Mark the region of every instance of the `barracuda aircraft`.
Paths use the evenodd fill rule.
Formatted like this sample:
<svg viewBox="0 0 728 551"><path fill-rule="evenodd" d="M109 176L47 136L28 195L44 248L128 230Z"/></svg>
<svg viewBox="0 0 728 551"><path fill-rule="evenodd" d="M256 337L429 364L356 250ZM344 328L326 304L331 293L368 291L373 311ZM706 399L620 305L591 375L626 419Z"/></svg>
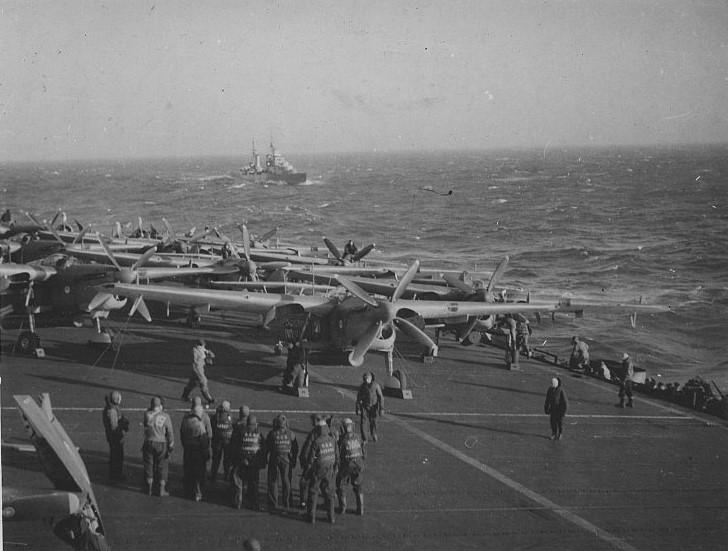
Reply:
<svg viewBox="0 0 728 551"><path fill-rule="evenodd" d="M80 264L75 259L60 255L49 258L38 264L18 264L10 263L0 264L0 316L4 317L14 312L27 317L27 329L19 334L17 345L22 353L32 353L40 350L40 337L36 332L35 315L43 313L71 314L77 326L83 323L80 317L90 317L96 324L98 342L109 344L108 334L102 331L100 320L108 317L110 311L122 309L128 300L114 295L100 286L117 282L130 283L134 281L199 275L203 269L193 268L143 268L147 260L157 252L152 247L130 267L121 267L107 248L106 253L112 264ZM143 317L151 319L143 304L135 306Z"/></svg>
<svg viewBox="0 0 728 551"><path fill-rule="evenodd" d="M422 329L425 319L446 319L455 317L534 312L575 311L570 306L559 303L499 303L407 300L400 298L416 275L420 264L417 260L400 280L397 287L388 299L374 298L346 277L340 275L337 279L350 294L343 298L336 296L309 296L171 287L148 285L116 284L108 290L116 295L134 298L137 305L145 299L187 306L237 310L261 315L260 324L265 328L278 331L279 340L287 342L302 341L305 349L312 350L341 350L349 352L347 361L354 366L361 366L368 350L387 353L387 365L391 370L391 355L395 342L396 330L402 331L425 348L426 354L437 356L438 346Z"/></svg>

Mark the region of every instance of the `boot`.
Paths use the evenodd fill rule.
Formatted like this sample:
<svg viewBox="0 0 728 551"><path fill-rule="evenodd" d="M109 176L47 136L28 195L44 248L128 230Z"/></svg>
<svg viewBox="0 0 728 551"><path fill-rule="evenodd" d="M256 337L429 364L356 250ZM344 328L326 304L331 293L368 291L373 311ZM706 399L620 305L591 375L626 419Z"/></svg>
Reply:
<svg viewBox="0 0 728 551"><path fill-rule="evenodd" d="M316 514L318 498L314 498L309 501L308 508L308 519L311 524L316 524Z"/></svg>
<svg viewBox="0 0 728 551"><path fill-rule="evenodd" d="M338 506L337 511L336 509L337 514L341 514L345 512L346 510L347 505L346 498L344 495L342 490L337 490Z"/></svg>
<svg viewBox="0 0 728 551"><path fill-rule="evenodd" d="M327 508L327 515L328 521L332 524L336 523L335 522L334 506L334 502L332 498L327 498L326 502Z"/></svg>
<svg viewBox="0 0 728 551"><path fill-rule="evenodd" d="M626 406L630 408L633 408L633 400L630 396L626 405Z"/></svg>
<svg viewBox="0 0 728 551"><path fill-rule="evenodd" d="M356 494L356 498L357 506L356 513L358 516L362 516L364 511L363 498L363 493L360 492Z"/></svg>
<svg viewBox="0 0 728 551"><path fill-rule="evenodd" d="M622 408L624 408L625 407L624 402L624 397L620 397L619 407Z"/></svg>
<svg viewBox="0 0 728 551"><path fill-rule="evenodd" d="M162 497L167 497L171 494L166 490L166 481L160 481L159 486L159 496Z"/></svg>
<svg viewBox="0 0 728 551"><path fill-rule="evenodd" d="M146 487L146 491L148 496L152 496L153 492L153 479L146 479L145 481Z"/></svg>

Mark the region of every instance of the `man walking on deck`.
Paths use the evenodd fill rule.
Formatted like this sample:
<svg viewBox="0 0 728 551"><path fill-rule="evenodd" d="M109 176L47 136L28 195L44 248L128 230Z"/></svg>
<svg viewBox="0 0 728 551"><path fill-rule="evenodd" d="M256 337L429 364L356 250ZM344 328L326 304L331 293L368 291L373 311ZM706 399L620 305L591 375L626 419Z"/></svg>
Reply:
<svg viewBox="0 0 728 551"><path fill-rule="evenodd" d="M214 400L209 391L208 384L208 380L205 373L205 366L212 365L215 355L212 351L206 348L206 342L202 339L198 339L192 350L193 357L192 362L192 373L184 389L181 397L183 401L188 401L190 392L198 385L201 393L207 402L208 406L213 404Z"/></svg>
<svg viewBox="0 0 728 551"><path fill-rule="evenodd" d="M568 408L568 400L566 394L561 385L561 380L557 377L553 377L551 381L551 385L547 391L544 407L545 413L549 415L552 434L550 440L561 440L563 429L563 419Z"/></svg>
<svg viewBox="0 0 728 551"><path fill-rule="evenodd" d="M363 380L358 392L356 406L356 412L360 417L360 428L362 441L366 443L367 439L365 432L365 418L369 426L369 431L372 439L376 442L378 438L376 418L382 415L383 409L383 394L380 385L374 381L374 375L371 371L363 375Z"/></svg>

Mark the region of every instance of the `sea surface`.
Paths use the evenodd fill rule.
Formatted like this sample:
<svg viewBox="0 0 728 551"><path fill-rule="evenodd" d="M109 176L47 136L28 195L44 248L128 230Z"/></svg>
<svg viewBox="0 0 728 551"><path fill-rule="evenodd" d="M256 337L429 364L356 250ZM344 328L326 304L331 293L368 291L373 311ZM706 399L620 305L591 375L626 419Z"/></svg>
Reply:
<svg viewBox="0 0 728 551"><path fill-rule="evenodd" d="M237 241L241 237L235 225L243 221L258 235L278 226L282 242L320 246L324 235L342 245L351 237L359 246L377 243L370 259L408 262L419 258L424 266L491 271L506 254L511 260L500 284L530 291L534 300L557 298L562 295L612 301L642 301L673 307L673 312L638 316L636 328L631 328L627 314L586 314L581 320L563 314L534 323L534 343L560 356L569 355L571 335L579 334L590 344L593 358L618 359L625 350L653 376L667 382L684 382L697 374L728 389L728 146L548 149L507 151L287 155L292 164L309 175L306 184L294 186L246 183L235 175L248 158L209 158L91 161L0 164L0 207L12 209L19 221L26 209L49 221L59 208L83 223L108 232L116 221L136 223L137 216L161 229L164 216L180 234L194 226L216 225Z"/></svg>

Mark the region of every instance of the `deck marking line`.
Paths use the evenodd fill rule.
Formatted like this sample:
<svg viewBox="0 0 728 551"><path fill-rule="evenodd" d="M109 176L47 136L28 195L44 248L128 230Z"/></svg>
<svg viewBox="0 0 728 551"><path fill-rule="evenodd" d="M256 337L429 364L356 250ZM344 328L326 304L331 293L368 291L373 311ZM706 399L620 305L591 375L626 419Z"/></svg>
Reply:
<svg viewBox="0 0 728 551"><path fill-rule="evenodd" d="M556 514L571 523L591 533L595 536L616 548L622 551L638 551L634 547L622 539L598 527L585 519L553 502L544 496L528 488L505 475L495 469L472 458L442 441L398 418L390 415L390 419L403 428L421 438L434 446L491 477L550 511Z"/></svg>
<svg viewBox="0 0 728 551"><path fill-rule="evenodd" d="M443 417L499 417L532 418L542 419L545 415L537 413L499 413L495 412L485 413L474 413L419 411L411 412L391 410L387 412L396 415ZM646 420L696 420L693 416L630 415L590 414L569 414L568 418L601 419ZM312 414L316 413L346 415L352 414L350 410L304 410L268 409L251 409L251 411L258 413ZM79 412L95 413L103 411L103 407L97 407L53 406L53 411ZM122 411L135 412L145 412L148 408L136 408L125 407ZM167 411L176 412L188 412L189 408L166 408ZM15 411L18 407L8 406L1 406L0 411Z"/></svg>
<svg viewBox="0 0 728 551"><path fill-rule="evenodd" d="M576 514L562 507L543 496L519 483L493 468L476 460L429 434L413 426L408 422L388 413L387 418L404 429L419 437L434 446L482 472L566 520L592 534L620 551L638 551L637 549L622 539L602 529ZM317 373L313 373L309 370L310 374L323 382L336 386L336 383ZM342 395L348 396L355 401L357 397L355 393L348 390L339 388Z"/></svg>

